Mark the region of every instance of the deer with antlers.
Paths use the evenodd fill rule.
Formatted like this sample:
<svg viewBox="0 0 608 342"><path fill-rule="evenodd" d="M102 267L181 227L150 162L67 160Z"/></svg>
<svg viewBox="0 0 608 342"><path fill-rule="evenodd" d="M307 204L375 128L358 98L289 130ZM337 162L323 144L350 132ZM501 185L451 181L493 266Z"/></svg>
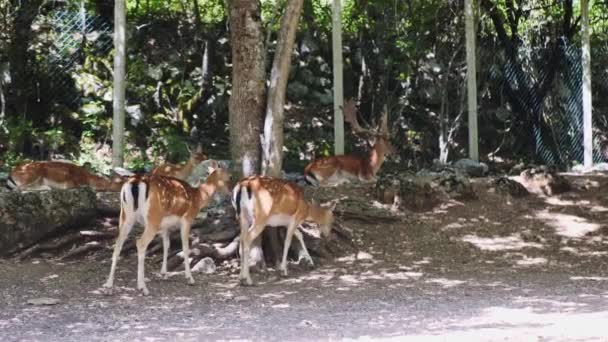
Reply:
<svg viewBox="0 0 608 342"><path fill-rule="evenodd" d="M96 191L119 192L126 178L118 175L114 175L110 178L95 175L84 167L67 162L59 161L35 161L21 164L12 169L7 182L7 187L12 190L35 190L58 189L70 189L84 186L88 186Z"/></svg>
<svg viewBox="0 0 608 342"><path fill-rule="evenodd" d="M194 152L189 150L190 154L189 160L183 165L178 165L170 163L166 163L159 166L153 169L151 173L152 175L172 177L182 180L186 180L192 173L194 168L202 162L206 160L207 158L206 154L203 152L201 144L198 144Z"/></svg>
<svg viewBox="0 0 608 342"><path fill-rule="evenodd" d="M253 285L249 270L249 256L251 243L263 232L266 226L276 227L285 226L287 230L284 243L282 260L280 268L283 275L287 276L287 267L286 260L293 236L295 235L302 247L305 258L312 266L313 262L306 248L302 234L297 227L306 220L315 222L319 224L322 235L326 237L330 234L334 218L333 211L335 204L328 208L309 203L304 198L304 193L301 187L286 180L262 176L253 176L242 180L234 187L232 201L241 229L240 241L241 253L240 280L242 285Z"/></svg>
<svg viewBox="0 0 608 342"><path fill-rule="evenodd" d="M357 110L355 101L351 99L344 105L344 113L345 121L349 122L355 134L365 134L373 137L375 141L370 151L365 156L347 155L342 155L319 158L307 165L304 172L306 182L311 185L322 186L338 185L344 183L353 181L368 182L375 182L375 177L382 165L387 155L392 154L394 150L390 142L390 138L388 131L387 112L383 114L379 127L374 130L362 128L357 119Z"/></svg>
<svg viewBox="0 0 608 342"><path fill-rule="evenodd" d="M138 258L137 287L145 295L149 294L144 278L144 263L147 247L157 234L161 234L163 245L163 259L161 269L161 274L166 277L167 269L167 260L170 241L169 236L169 230L176 226L180 227L185 268L185 275L189 284L194 284L194 280L191 274L189 259L189 236L192 222L202 208L206 207L215 193L220 191L228 194L231 176L227 170L219 168L211 173L205 182L198 187L192 187L187 183L176 178L151 175L130 177L121 190L121 209L119 221L119 232L113 253L110 273L104 287L109 289L113 287L116 264L124 243L135 223L145 223L144 231L136 243Z"/></svg>

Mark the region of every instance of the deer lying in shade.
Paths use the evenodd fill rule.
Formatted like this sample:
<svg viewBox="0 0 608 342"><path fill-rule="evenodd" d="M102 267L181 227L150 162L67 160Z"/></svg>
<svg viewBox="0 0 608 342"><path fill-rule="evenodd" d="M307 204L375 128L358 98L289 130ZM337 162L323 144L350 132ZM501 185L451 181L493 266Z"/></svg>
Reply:
<svg viewBox="0 0 608 342"><path fill-rule="evenodd" d="M304 171L305 179L308 184L318 186L330 186L354 181L365 182L375 182L376 176L387 156L393 153L394 149L390 142L390 138L388 133L387 114L383 114L379 128L372 130L362 128L357 121L355 101L351 100L346 103L344 110L345 121L350 122L354 132L370 135L376 140L369 152L365 156L347 155L341 155L325 157L317 159L307 165Z"/></svg>
<svg viewBox="0 0 608 342"><path fill-rule="evenodd" d="M287 254L290 246L294 234L302 246L304 256L312 266L313 262L306 248L302 233L297 229L300 224L307 220L314 221L320 225L321 232L326 238L330 234L334 218L333 211L335 205L329 208L324 208L317 205L308 203L304 198L303 190L297 185L285 180L259 176L253 176L240 181L233 190L232 203L236 210L241 232L240 238L241 250L240 282L244 285L253 285L249 270L249 257L251 244L264 230L266 226L278 227L283 226L287 227L280 269L285 277L287 273Z"/></svg>
<svg viewBox="0 0 608 342"><path fill-rule="evenodd" d="M35 161L16 166L11 172L7 181L7 187L12 190L34 190L57 189L70 189L84 186L88 186L97 191L105 191L118 192L127 178L116 175L109 178L96 175L85 168L68 162L52 161Z"/></svg>
<svg viewBox="0 0 608 342"><path fill-rule="evenodd" d="M185 262L185 276L189 284L194 284L194 280L191 274L188 258L189 254L189 236L192 223L200 210L208 205L213 195L218 191L229 193L230 174L224 169L217 169L210 174L205 183L196 188L176 178L152 175L131 177L121 190L121 211L119 221L119 233L113 253L110 273L104 287L109 288L113 287L116 266L122 247L132 228L136 222L145 223L145 228L136 245L138 257L137 288L145 295L149 294L144 279L144 261L148 245L159 232L162 236L163 246L163 259L160 273L165 276L167 272L167 259L170 241L169 236L169 229L179 225L181 234L182 246Z"/></svg>

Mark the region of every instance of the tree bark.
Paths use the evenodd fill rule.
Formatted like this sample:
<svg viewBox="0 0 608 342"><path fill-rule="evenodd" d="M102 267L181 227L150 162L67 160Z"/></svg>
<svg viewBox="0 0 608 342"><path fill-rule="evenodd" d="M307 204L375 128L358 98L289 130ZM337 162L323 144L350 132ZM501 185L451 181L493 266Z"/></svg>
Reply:
<svg viewBox="0 0 608 342"><path fill-rule="evenodd" d="M230 17L232 60L232 91L229 103L230 146L232 159L234 163L234 174L239 178L259 174L261 158L260 139L262 117L265 106L265 82L266 78L265 69L265 57L264 38L261 17L261 5L259 0L231 0L230 5ZM251 249L251 259L255 264L264 262L261 239L260 237L253 242Z"/></svg>
<svg viewBox="0 0 608 342"><path fill-rule="evenodd" d="M124 138L125 116L125 97L126 87L125 83L126 73L126 0L115 0L115 19L114 42L115 52L114 59L113 120L112 124L113 130L112 162L113 166L122 166L124 159Z"/></svg>
<svg viewBox="0 0 608 342"><path fill-rule="evenodd" d="M229 103L230 148L234 167L235 176L242 177L259 173L260 161L260 152L259 141L262 117L265 104L265 90L264 50L262 26L259 0L250 1L244 0L232 0L230 4L230 16L232 59L232 92Z"/></svg>
<svg viewBox="0 0 608 342"><path fill-rule="evenodd" d="M71 227L87 224L96 216L96 195L90 188L78 188L80 189L64 190L38 191L21 193L17 192L10 192L0 193L0 255L4 255L29 246L53 234L58 233Z"/></svg>
<svg viewBox="0 0 608 342"><path fill-rule="evenodd" d="M271 71L270 82L262 142L263 157L262 170L263 174L275 177L281 177L284 137L283 132L285 96L297 28L303 5L303 0L288 0L281 22L278 42Z"/></svg>
<svg viewBox="0 0 608 342"><path fill-rule="evenodd" d="M262 153L262 174L278 178L282 178L282 165L284 138L283 126L285 97L291 63L291 59L299 20L303 6L303 0L288 0L282 17L278 41L271 70L270 83L263 133L261 137ZM267 229L263 235L267 238L261 240L269 242L265 245L264 251L268 259L274 259L275 264L281 258L281 245L278 229Z"/></svg>

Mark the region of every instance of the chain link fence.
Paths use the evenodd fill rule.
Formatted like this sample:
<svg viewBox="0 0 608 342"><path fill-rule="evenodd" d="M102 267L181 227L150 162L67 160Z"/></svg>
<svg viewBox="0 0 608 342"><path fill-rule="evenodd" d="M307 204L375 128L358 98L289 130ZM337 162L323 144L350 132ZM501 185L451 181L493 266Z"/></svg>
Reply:
<svg viewBox="0 0 608 342"><path fill-rule="evenodd" d="M78 103L81 99L82 94L73 91L73 82L72 73L84 64L86 53L93 53L97 55L107 55L113 48L113 30L112 23L108 22L101 17L88 13L84 7L55 10L47 16L50 29L49 34L53 35L52 45L48 47L48 55L41 60L40 67L44 70L50 84L50 94L44 94L65 103ZM66 100L65 95L73 97Z"/></svg>
<svg viewBox="0 0 608 342"><path fill-rule="evenodd" d="M550 165L566 167L583 162L583 128L581 43L579 34L561 35L555 43L543 38L551 33L538 32L539 28L531 26L520 29L518 41L512 43L518 47L517 52L504 51L505 44L498 39L481 40L478 47L480 61L492 65L487 68L488 74L484 76L492 84L488 86L498 93L501 100L495 112L504 113L505 121L517 118L529 122L520 126L532 129L535 155L540 162ZM593 156L594 162L603 162L602 149L605 138L604 133L607 126L608 102L602 96L608 89L608 73L606 55L608 51L608 34L595 32L592 39L593 122L594 127ZM608 23L608 15L599 10L591 12L601 14L591 19L595 27L606 27ZM529 18L540 18L547 9L530 9Z"/></svg>

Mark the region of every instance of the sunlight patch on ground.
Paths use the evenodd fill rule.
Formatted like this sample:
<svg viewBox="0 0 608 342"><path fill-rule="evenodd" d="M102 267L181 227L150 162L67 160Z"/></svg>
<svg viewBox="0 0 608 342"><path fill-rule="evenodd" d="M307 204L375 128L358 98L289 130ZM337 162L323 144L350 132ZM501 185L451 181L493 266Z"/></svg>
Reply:
<svg viewBox="0 0 608 342"><path fill-rule="evenodd" d="M478 248L483 250L492 251L512 250L516 250L524 248L541 248L543 247L540 243L527 242L523 241L521 237L517 235L513 235L504 237L499 237L487 238L481 237L474 235L467 235L461 238L463 241L468 242L474 245Z"/></svg>
<svg viewBox="0 0 608 342"><path fill-rule="evenodd" d="M541 257L531 258L526 256L522 259L517 261L516 264L522 266L529 266L547 264L548 262L549 261L545 258Z"/></svg>
<svg viewBox="0 0 608 342"><path fill-rule="evenodd" d="M442 228L444 230L450 230L462 228L466 227L467 226L457 222L452 222Z"/></svg>
<svg viewBox="0 0 608 342"><path fill-rule="evenodd" d="M595 251L583 250L572 247L567 246L565 247L560 248L561 251L568 252L578 256L601 256L608 255L608 251Z"/></svg>
<svg viewBox="0 0 608 342"><path fill-rule="evenodd" d="M601 281L608 281L608 277L604 277L588 276L573 276L569 278L571 279L569 280L584 280Z"/></svg>
<svg viewBox="0 0 608 342"><path fill-rule="evenodd" d="M440 319L428 329L424 330L420 333L397 336L361 336L356 338L342 339L342 341L462 341L543 341L549 340L564 341L582 340L597 341L602 341L606 334L606 323L608 319L608 311L592 312L561 312L559 308L555 311L544 311L531 307L519 308L497 307L491 307L483 310L477 315L469 318L459 319Z"/></svg>
<svg viewBox="0 0 608 342"><path fill-rule="evenodd" d="M466 281L443 278L436 278L432 279L426 280L426 283L431 283L438 284L445 288L449 288L464 284L467 282L464 282Z"/></svg>
<svg viewBox="0 0 608 342"><path fill-rule="evenodd" d="M575 238L579 238L584 236L588 233L592 232L600 228L599 224L590 222L586 219L581 217L560 213L549 212L545 210L536 213L536 218L542 220L555 229L557 234L566 237Z"/></svg>
<svg viewBox="0 0 608 342"><path fill-rule="evenodd" d="M576 201L572 200L564 199L556 197L549 197L545 199L545 203L556 206L569 206L588 207L593 212L604 212L608 211L608 207L606 207L599 205L593 205L590 201L586 200L580 200Z"/></svg>
<svg viewBox="0 0 608 342"><path fill-rule="evenodd" d="M349 274L345 275L341 275L338 277L340 281L350 284L359 284L364 283L371 280L375 280L379 281L386 280L396 281L401 280L414 280L419 278L424 274L419 272L403 272L397 271L397 272L384 269L381 269L377 271L367 271L357 275Z"/></svg>

